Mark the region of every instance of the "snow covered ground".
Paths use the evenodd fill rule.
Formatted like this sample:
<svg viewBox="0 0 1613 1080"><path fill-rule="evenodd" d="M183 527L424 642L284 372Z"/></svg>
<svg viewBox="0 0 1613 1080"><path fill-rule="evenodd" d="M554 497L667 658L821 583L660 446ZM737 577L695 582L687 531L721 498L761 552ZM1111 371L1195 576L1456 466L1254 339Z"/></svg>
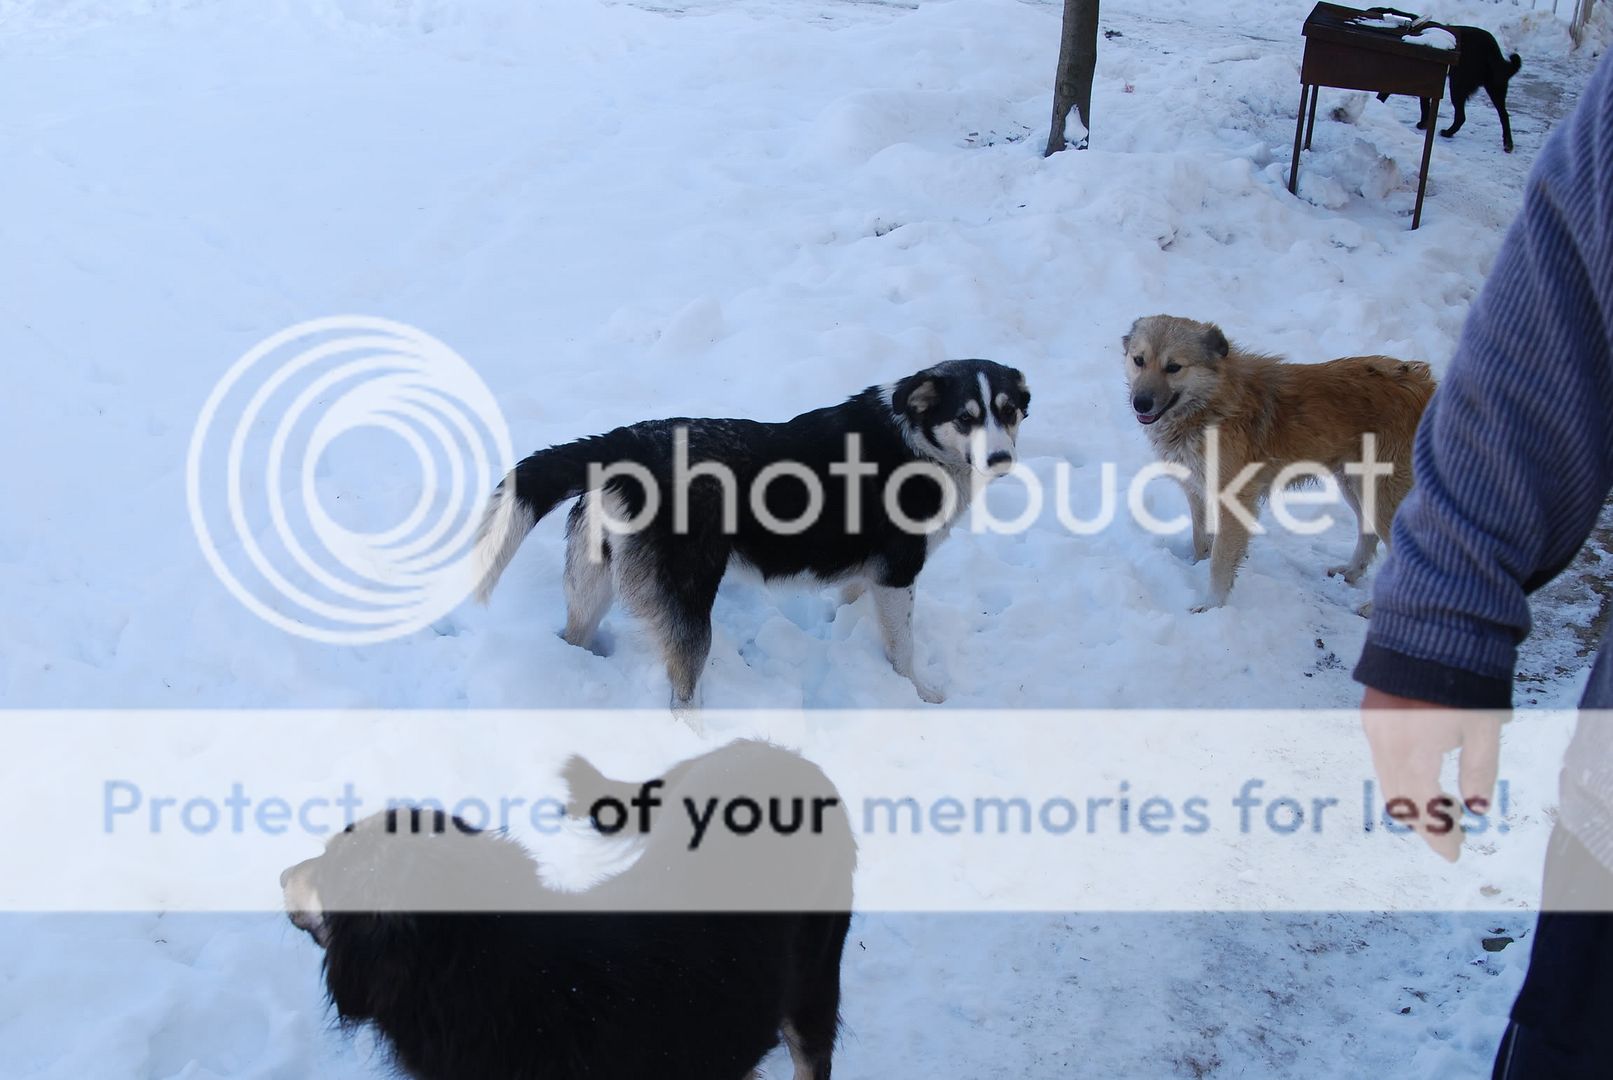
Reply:
<svg viewBox="0 0 1613 1080"><path fill-rule="evenodd" d="M1305 0L1261 5L1129 0L1105 3L1091 150L1041 159L1058 28L1058 6L991 0L890 4L753 0L629 4L448 0L0 0L0 254L0 449L12 463L0 481L0 704L8 708L651 708L664 703L665 679L651 642L620 613L606 621L615 648L602 658L560 642L560 521L539 525L489 609L461 608L431 631L367 648L333 648L289 636L254 618L216 582L198 550L185 509L184 454L198 410L229 362L264 337L302 319L351 311L422 326L465 356L494 391L520 449L678 413L781 418L950 356L990 356L1026 371L1036 400L1020 448L1039 476L1068 461L1080 486L1111 460L1128 476L1149 460L1125 404L1117 341L1135 316L1163 310L1217 320L1235 340L1302 359L1381 351L1444 364L1519 198L1529 164L1613 34L1605 5L1576 52L1561 21L1524 3L1428 3L1430 15L1489 26L1525 58L1510 97L1518 152L1504 156L1494 115L1480 97L1459 137L1436 145L1422 230L1408 231L1421 146L1413 103L1326 91L1297 200L1286 193ZM853 926L840 1072L847 1077L1470 1076L1482 1073L1525 963L1527 940L1490 954L1480 937L1527 930L1526 913L1488 915L1225 914L867 915ZM1349 548L1349 531L1258 539L1228 608L1188 617L1205 584L1185 545L1127 524L1081 539L1049 521L1017 536L952 538L921 579L917 618L920 667L949 692L946 708L1347 706L1357 695L1347 673L1364 635L1359 592L1320 573ZM0 915L0 1072L9 1077L362 1077L382 1072L371 1043L329 1031L313 946L276 915ZM827 592L777 592L731 580L720 595L705 694L714 738L731 707L914 707L912 686L888 670L867 602L836 611ZM1571 705L1598 597L1573 576L1553 591L1523 664L1533 705ZM384 441L335 453L319 484L360 526L387 524L415 500L409 455ZM1562 720L1513 723L1502 756L1546 812ZM684 737L647 731L641 754L685 752ZM1358 756L1357 731L1345 726L1319 759ZM1159 487L1154 509L1173 515L1180 497Z"/></svg>

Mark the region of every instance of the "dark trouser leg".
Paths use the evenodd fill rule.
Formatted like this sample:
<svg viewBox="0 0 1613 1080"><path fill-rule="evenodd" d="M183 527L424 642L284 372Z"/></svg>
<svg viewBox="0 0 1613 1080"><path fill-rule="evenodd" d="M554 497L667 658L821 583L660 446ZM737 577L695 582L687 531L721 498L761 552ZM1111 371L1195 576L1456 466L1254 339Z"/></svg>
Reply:
<svg viewBox="0 0 1613 1080"><path fill-rule="evenodd" d="M1492 1080L1576 1080L1607 1077L1613 1057L1613 943L1613 911L1577 912L1550 909L1562 906L1603 904L1613 887L1613 872L1602 866L1560 825L1552 836L1546 864L1545 905L1536 925L1529 969L1512 1012L1512 1019L1497 1055Z"/></svg>

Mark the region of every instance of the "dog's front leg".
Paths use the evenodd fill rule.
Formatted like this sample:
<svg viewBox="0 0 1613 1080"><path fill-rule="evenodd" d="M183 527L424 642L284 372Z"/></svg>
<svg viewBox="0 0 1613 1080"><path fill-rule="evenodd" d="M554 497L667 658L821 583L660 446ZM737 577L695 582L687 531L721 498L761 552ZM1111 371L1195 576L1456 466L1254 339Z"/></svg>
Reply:
<svg viewBox="0 0 1613 1080"><path fill-rule="evenodd" d="M1210 574L1210 597L1208 603L1191 609L1196 613L1225 605L1238 570L1246 554L1250 536L1249 530L1234 512L1223 511L1212 543Z"/></svg>
<svg viewBox="0 0 1613 1080"><path fill-rule="evenodd" d="M1447 138L1454 136L1465 125L1465 99L1457 98L1453 93L1454 119L1452 125L1440 133Z"/></svg>
<svg viewBox="0 0 1613 1080"><path fill-rule="evenodd" d="M1188 483L1183 485L1189 502L1192 525L1192 562L1196 564L1210 556L1212 547L1211 538L1207 528L1207 507L1203 487Z"/></svg>
<svg viewBox="0 0 1613 1080"><path fill-rule="evenodd" d="M896 587L875 584L872 588L878 620L887 656L896 672L911 680L920 698L931 703L939 703L945 700L944 694L928 686L919 679L914 670L914 648L912 625L914 586Z"/></svg>

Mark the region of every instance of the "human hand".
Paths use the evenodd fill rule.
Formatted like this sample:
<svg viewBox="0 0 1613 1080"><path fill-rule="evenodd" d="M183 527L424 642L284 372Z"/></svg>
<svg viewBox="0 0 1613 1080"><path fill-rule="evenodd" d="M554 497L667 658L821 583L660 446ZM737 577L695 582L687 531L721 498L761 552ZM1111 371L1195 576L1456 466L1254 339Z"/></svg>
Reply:
<svg viewBox="0 0 1613 1080"><path fill-rule="evenodd" d="M1460 823L1463 807L1478 813L1487 813L1498 772L1500 718L1497 713L1454 709L1419 700L1404 698L1367 688L1361 703L1363 728L1370 747L1386 810L1392 819L1413 827L1436 852L1451 862L1459 857L1463 834ZM1451 750L1459 751L1460 802L1440 788L1440 772L1443 756Z"/></svg>

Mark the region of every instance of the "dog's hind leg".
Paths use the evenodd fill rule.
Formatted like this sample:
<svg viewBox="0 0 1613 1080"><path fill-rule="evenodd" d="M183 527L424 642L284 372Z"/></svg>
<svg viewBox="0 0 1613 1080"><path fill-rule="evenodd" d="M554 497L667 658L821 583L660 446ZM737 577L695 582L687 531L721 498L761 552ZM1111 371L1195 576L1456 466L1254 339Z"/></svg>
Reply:
<svg viewBox="0 0 1613 1080"><path fill-rule="evenodd" d="M671 704L674 712L697 728L694 715L696 687L709 655L711 640L711 614L718 587L727 564L728 549L709 538L694 539L659 535L634 538L632 544L619 546L616 557L620 560L617 579L623 598L633 612L656 631L672 690Z"/></svg>
<svg viewBox="0 0 1613 1080"><path fill-rule="evenodd" d="M945 700L945 695L922 682L914 672L914 646L912 628L912 619L914 604L914 589L912 585L898 587L874 584L873 591L876 612L887 656L896 672L912 681L919 696L928 703L939 703Z"/></svg>
<svg viewBox="0 0 1613 1080"><path fill-rule="evenodd" d="M1342 576L1347 584L1354 585L1358 582L1375 555L1379 538L1375 523L1368 520L1363 513L1354 478L1340 475L1337 479L1340 491L1356 517L1358 529L1357 543L1349 563L1327 568L1328 577Z"/></svg>
<svg viewBox="0 0 1613 1080"><path fill-rule="evenodd" d="M1409 444L1387 454L1394 467L1374 493L1369 506L1367 500L1362 500L1357 510L1358 518L1363 535L1359 543L1364 544L1368 538L1366 530L1370 530L1374 547L1379 539L1387 550L1392 547L1392 522L1398 508L1413 486L1411 448ZM1355 610L1359 616L1370 618L1373 606L1370 599Z"/></svg>
<svg viewBox="0 0 1613 1080"><path fill-rule="evenodd" d="M590 516L598 513L597 494L590 493L574 505L567 521L565 566L563 583L567 609L567 625L561 636L567 643L583 648L592 648L599 625L614 599L610 543L601 536L596 545L590 538Z"/></svg>
<svg viewBox="0 0 1613 1080"><path fill-rule="evenodd" d="M695 697L698 681L709 657L711 640L710 607L708 603L703 617L692 611L677 613L664 619L660 628L662 648L672 692L672 707L675 713L699 729L692 713L699 705Z"/></svg>
<svg viewBox="0 0 1613 1080"><path fill-rule="evenodd" d="M1396 460L1394 471L1385 480L1374 510L1374 531L1387 550L1392 547L1392 524L1399 507L1414 486L1410 446L1397 456L1404 460Z"/></svg>
<svg viewBox="0 0 1613 1080"><path fill-rule="evenodd" d="M826 912L804 916L798 938L798 954L794 982L786 998L786 1014L782 1031L794 1065L794 1080L831 1080L832 1055L839 1022L840 973L844 943L851 916L844 912Z"/></svg>
<svg viewBox="0 0 1613 1080"><path fill-rule="evenodd" d="M1502 129L1504 152L1509 153L1513 152L1514 146L1510 124L1510 120L1506 105L1507 82L1503 81L1496 85L1486 86L1487 93L1498 115Z"/></svg>
<svg viewBox="0 0 1613 1080"><path fill-rule="evenodd" d="M711 614L726 560L725 552L715 567L704 567L705 573L693 572L668 591L667 615L661 624L662 645L672 687L675 710L696 707L695 692L697 683L708 659L712 637Z"/></svg>

